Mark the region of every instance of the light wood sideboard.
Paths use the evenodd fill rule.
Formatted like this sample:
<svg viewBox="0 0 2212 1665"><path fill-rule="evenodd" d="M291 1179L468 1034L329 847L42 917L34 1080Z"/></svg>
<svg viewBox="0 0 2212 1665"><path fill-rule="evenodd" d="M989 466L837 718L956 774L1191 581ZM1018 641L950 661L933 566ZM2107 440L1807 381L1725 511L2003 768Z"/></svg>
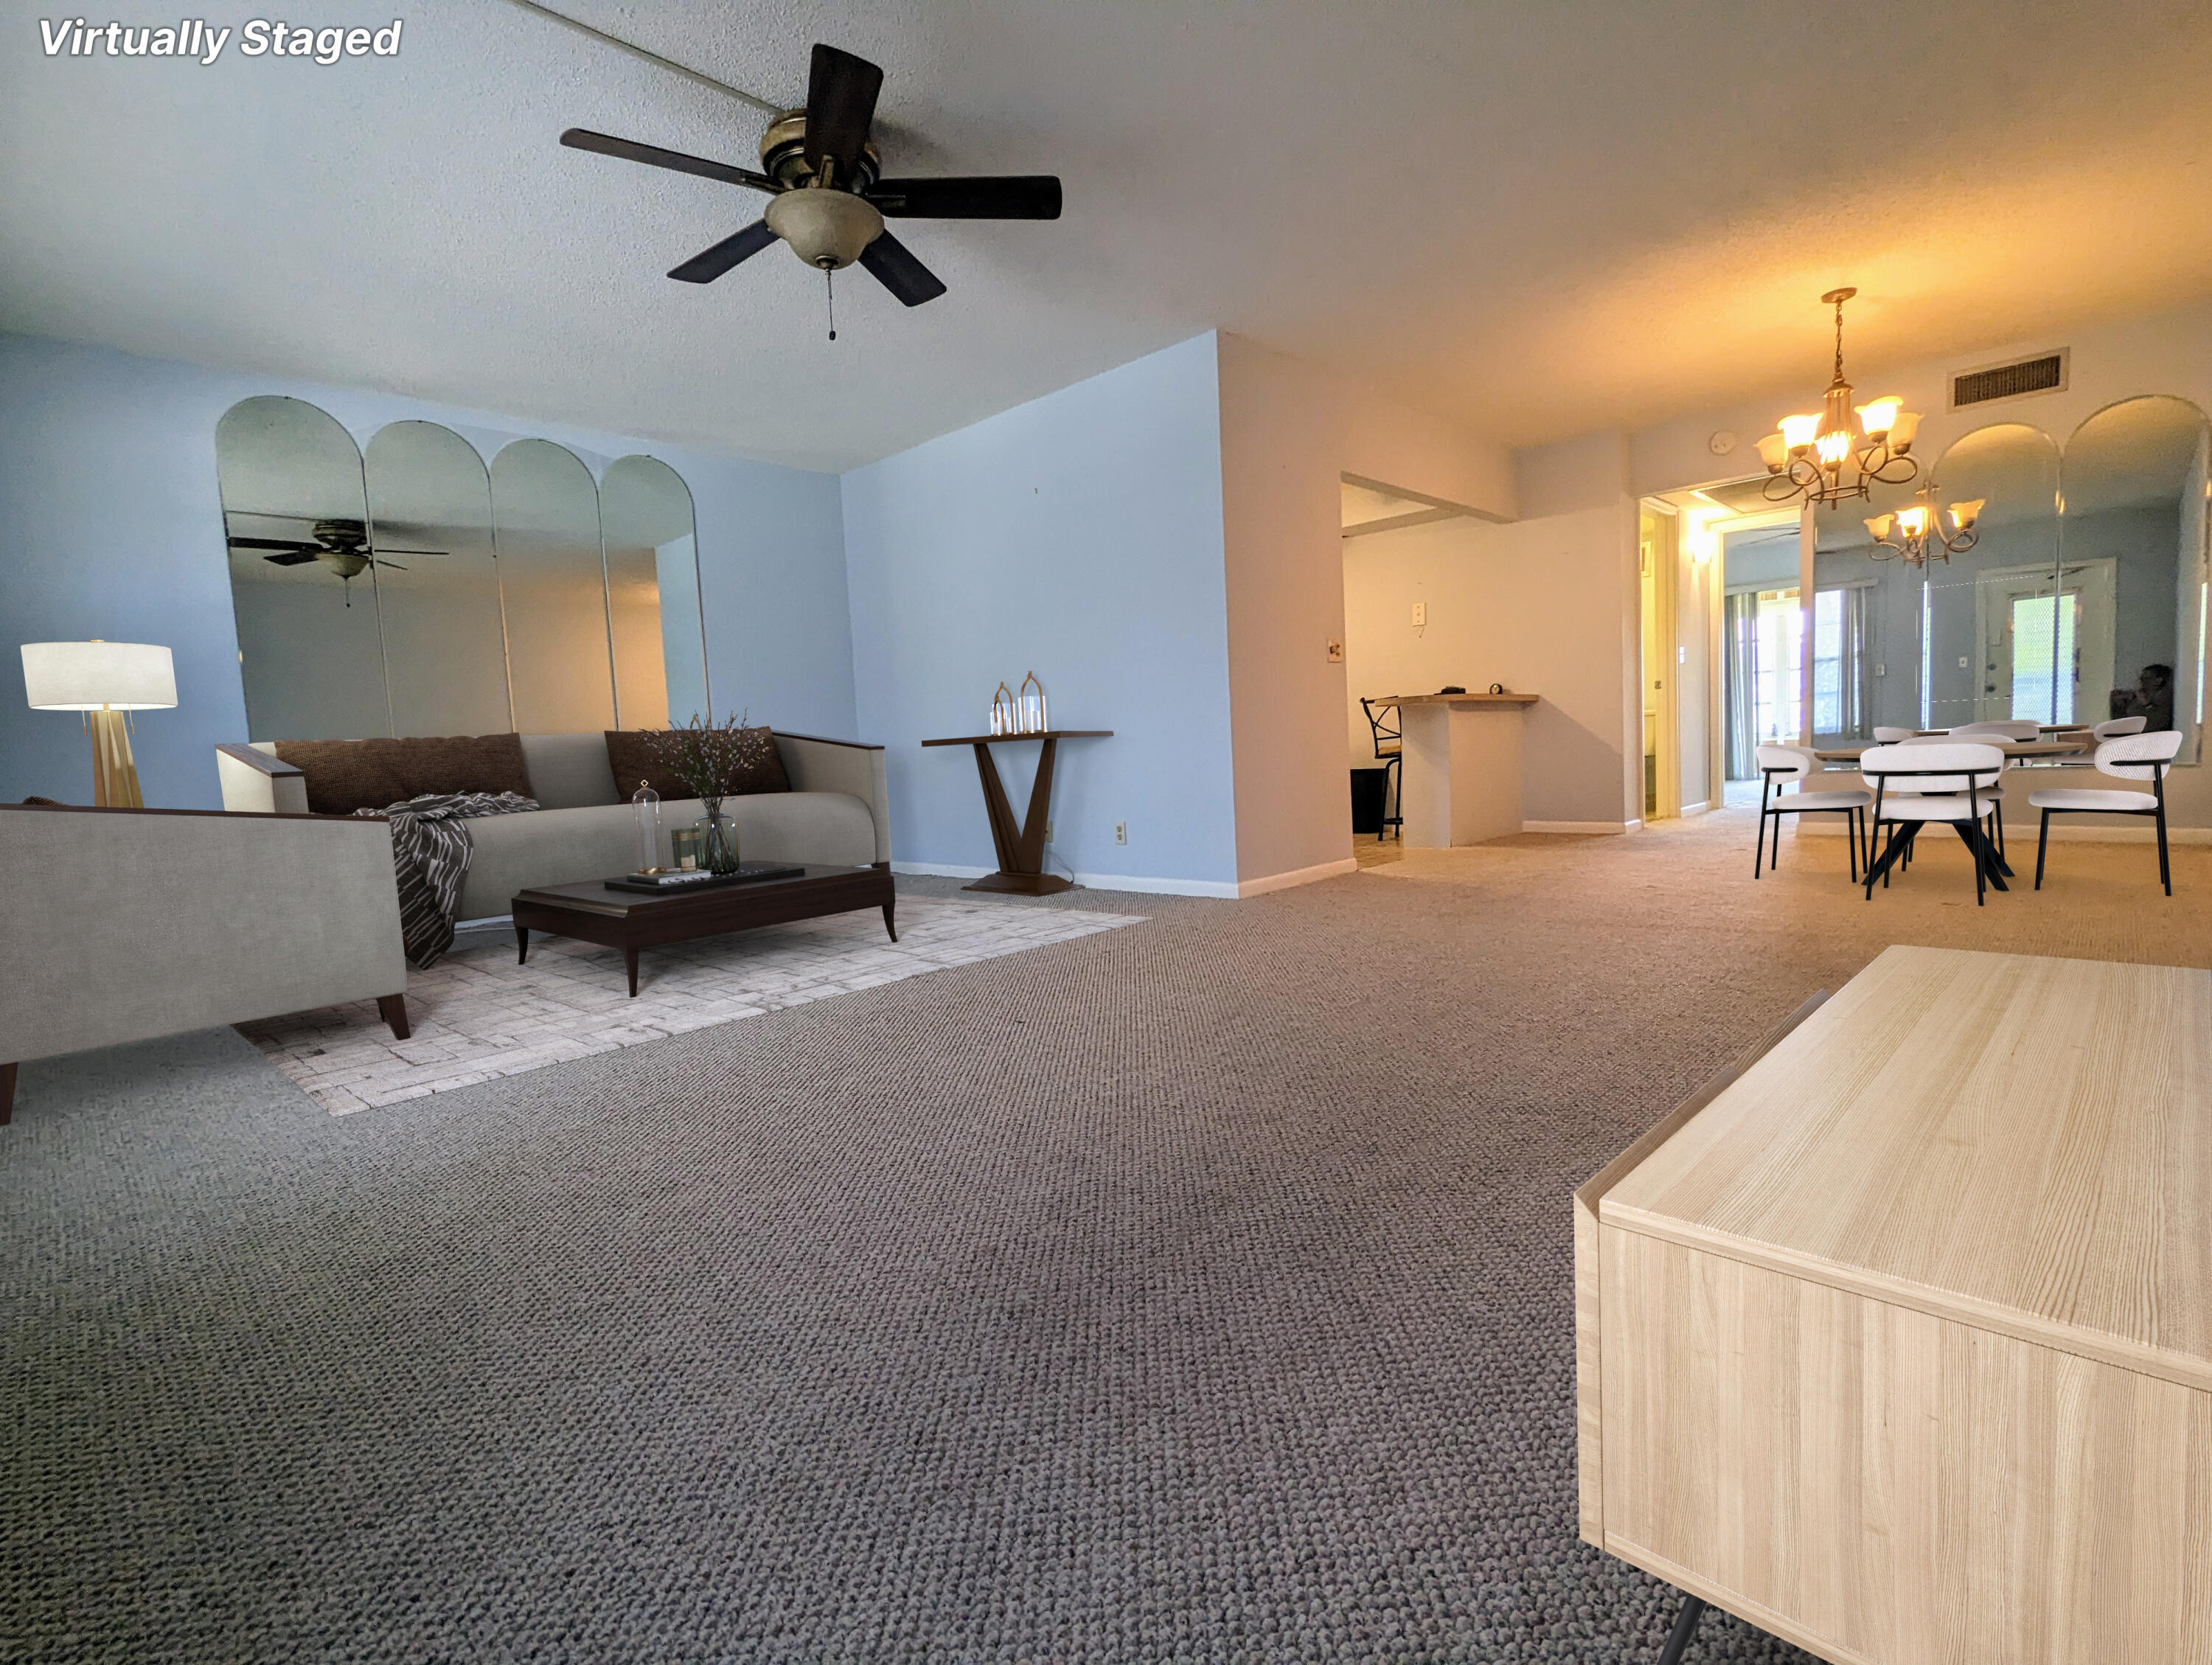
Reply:
<svg viewBox="0 0 2212 1665"><path fill-rule="evenodd" d="M1892 946L1832 999L1808 1003L1754 1056L1720 1077L1581 1188L1574 1200L1580 1528L1584 1540L1838 1665L2197 1665L2212 1662L2212 975L2203 970Z"/></svg>

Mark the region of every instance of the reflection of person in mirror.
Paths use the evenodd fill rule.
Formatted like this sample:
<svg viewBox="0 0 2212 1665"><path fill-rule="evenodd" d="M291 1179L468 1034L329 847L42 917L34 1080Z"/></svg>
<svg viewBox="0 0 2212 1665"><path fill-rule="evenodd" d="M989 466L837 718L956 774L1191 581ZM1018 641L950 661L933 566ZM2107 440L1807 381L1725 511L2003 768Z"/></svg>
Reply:
<svg viewBox="0 0 2212 1665"><path fill-rule="evenodd" d="M2115 719L2140 715L2146 719L2145 732L2165 732L2172 728L2173 702L2172 667L2164 664L2152 664L2142 668L2136 688L2112 690L2110 698L2110 715Z"/></svg>

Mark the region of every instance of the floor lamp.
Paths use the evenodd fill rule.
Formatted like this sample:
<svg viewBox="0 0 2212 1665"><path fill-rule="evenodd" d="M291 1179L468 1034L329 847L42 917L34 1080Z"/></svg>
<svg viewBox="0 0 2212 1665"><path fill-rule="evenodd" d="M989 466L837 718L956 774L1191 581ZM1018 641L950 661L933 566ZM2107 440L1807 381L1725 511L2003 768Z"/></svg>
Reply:
<svg viewBox="0 0 2212 1665"><path fill-rule="evenodd" d="M127 713L137 710L175 708L177 702L171 650L165 647L95 640L90 641L26 643L21 648L27 701L32 709L81 711L94 744L95 805L142 808L143 799L130 743Z"/></svg>

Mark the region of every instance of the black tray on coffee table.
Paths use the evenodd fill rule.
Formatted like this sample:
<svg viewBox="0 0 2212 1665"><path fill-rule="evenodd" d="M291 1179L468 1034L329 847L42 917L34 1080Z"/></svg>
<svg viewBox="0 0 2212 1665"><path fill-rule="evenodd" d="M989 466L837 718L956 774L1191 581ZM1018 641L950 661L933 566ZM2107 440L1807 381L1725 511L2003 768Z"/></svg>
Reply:
<svg viewBox="0 0 2212 1665"><path fill-rule="evenodd" d="M526 962L530 934L533 930L623 950L632 998L637 994L639 951L643 948L879 906L891 941L896 942L894 885L888 867L807 866L792 876L683 889L671 894L615 889L601 879L527 890L515 896L511 905L518 943L518 963Z"/></svg>

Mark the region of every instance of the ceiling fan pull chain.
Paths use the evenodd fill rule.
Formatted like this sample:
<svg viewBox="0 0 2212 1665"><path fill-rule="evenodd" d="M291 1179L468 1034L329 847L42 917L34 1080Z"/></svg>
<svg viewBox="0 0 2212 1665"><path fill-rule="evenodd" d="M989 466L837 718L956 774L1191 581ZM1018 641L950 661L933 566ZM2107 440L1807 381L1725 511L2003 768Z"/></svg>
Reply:
<svg viewBox="0 0 2212 1665"><path fill-rule="evenodd" d="M825 268L824 272L828 300L829 339L834 343L837 337L835 322L834 301L834 269Z"/></svg>

